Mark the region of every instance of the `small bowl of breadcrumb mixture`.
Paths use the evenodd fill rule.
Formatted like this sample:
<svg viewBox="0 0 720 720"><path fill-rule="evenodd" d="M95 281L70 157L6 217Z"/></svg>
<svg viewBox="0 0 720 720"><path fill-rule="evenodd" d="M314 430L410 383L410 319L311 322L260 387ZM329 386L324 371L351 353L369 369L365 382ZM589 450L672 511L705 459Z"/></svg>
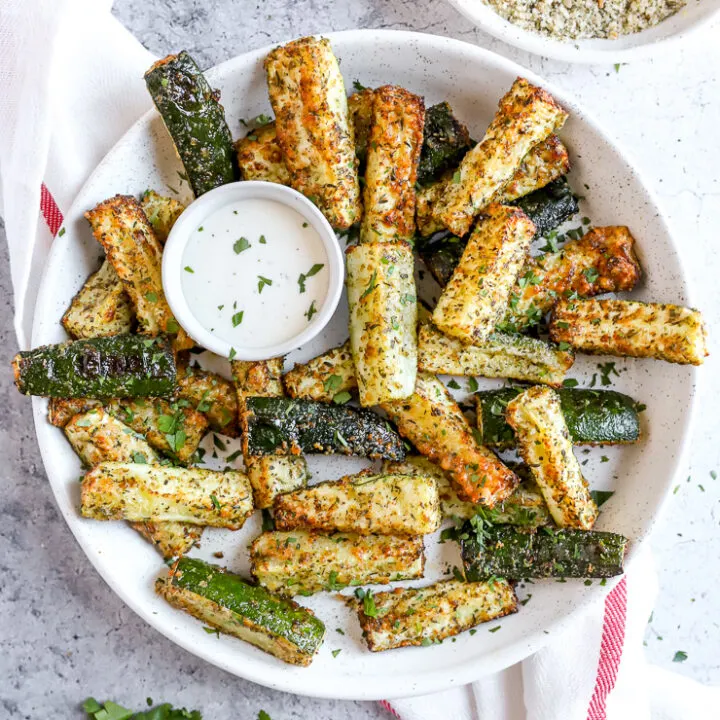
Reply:
<svg viewBox="0 0 720 720"><path fill-rule="evenodd" d="M625 62L654 54L672 43L677 43L707 23L720 12L720 0L448 0L462 13L481 28L508 43L537 54L572 62L595 63L608 63Z"/></svg>

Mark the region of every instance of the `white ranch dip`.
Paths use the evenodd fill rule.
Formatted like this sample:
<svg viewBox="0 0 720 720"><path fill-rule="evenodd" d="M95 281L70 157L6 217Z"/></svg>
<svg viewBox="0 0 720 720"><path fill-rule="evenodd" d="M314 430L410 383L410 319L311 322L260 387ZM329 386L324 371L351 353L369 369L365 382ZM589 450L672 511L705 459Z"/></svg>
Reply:
<svg viewBox="0 0 720 720"><path fill-rule="evenodd" d="M320 309L327 295L329 276L328 260L321 236L302 215L282 203L265 199L250 199L233 202L213 212L191 233L183 254L182 288L189 307L199 323L235 348L263 348L278 344L299 334Z"/></svg>

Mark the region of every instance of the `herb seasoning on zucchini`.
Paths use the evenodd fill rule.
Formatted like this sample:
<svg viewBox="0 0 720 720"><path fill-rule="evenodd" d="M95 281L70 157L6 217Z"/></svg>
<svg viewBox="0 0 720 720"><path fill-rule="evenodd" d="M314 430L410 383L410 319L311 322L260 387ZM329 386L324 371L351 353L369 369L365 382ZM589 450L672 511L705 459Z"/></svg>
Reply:
<svg viewBox="0 0 720 720"><path fill-rule="evenodd" d="M35 349L18 353L12 363L17 388L22 394L64 398L109 398L136 396L169 397L176 391L176 370L175 357L169 340L165 335L152 338L136 335L114 336L71 341L55 345L42 346Z"/></svg>
<svg viewBox="0 0 720 720"><path fill-rule="evenodd" d="M554 530L546 527L534 532L520 531L508 525L485 526L479 535L468 522L463 529L461 544L466 578L471 581L480 581L495 576L515 580L528 578L565 577L604 578L623 573L623 561L628 539L615 533L572 529Z"/></svg>
<svg viewBox="0 0 720 720"><path fill-rule="evenodd" d="M251 584L239 576L219 567L194 558L183 557L175 563L167 578L158 578L155 591L176 608L183 610L216 629L250 643L288 663L307 667L324 641L325 625L309 611L292 601L274 596L265 589Z"/></svg>

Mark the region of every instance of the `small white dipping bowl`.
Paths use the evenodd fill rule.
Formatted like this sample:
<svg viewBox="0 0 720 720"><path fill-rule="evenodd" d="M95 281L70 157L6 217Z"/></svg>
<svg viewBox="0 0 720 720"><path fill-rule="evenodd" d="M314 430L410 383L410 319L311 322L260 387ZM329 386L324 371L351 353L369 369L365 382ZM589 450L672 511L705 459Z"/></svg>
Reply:
<svg viewBox="0 0 720 720"><path fill-rule="evenodd" d="M162 266L162 282L167 301L176 319L194 341L203 347L223 357L228 357L234 349L233 359L256 361L284 355L308 342L321 332L333 316L340 299L344 282L344 267L343 256L334 231L319 209L299 192L282 185L259 181L242 181L221 186L206 193L191 203L174 224L164 248ZM204 327L195 316L184 293L182 280L184 269L183 260L186 246L193 232L211 214L230 203L250 200L268 200L283 204L301 215L321 238L327 258L328 280L327 292L317 313L301 332L279 343L261 347L245 348L233 345ZM219 261L218 274L226 270Z"/></svg>

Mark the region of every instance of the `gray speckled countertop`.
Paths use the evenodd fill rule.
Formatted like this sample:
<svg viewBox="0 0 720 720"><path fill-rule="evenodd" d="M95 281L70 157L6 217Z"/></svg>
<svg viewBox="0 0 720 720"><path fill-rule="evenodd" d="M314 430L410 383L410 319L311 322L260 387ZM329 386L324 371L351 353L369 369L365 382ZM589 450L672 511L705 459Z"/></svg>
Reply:
<svg viewBox="0 0 720 720"><path fill-rule="evenodd" d="M714 684L720 683L720 595L715 588L720 570L720 480L712 480L710 470L720 470L720 445L714 435L720 424L720 386L718 332L720 317L717 291L720 263L717 241L717 218L720 213L720 144L716 143L720 101L718 25L697 35L687 47L652 61L623 66L574 66L530 56L476 31L443 0L266 0L261 3L238 0L117 0L114 13L158 56L187 47L206 67L261 45L305 34L360 27L408 29L451 36L478 44L508 56L572 92L629 148L655 189L679 239L695 289L694 301L705 312L712 330L711 357L704 372L704 386L693 443L692 459L652 540L660 576L661 593L645 640L650 661ZM86 695L111 698L140 707L148 696L202 709L208 720L231 718L254 720L262 708L275 720L302 718L353 720L389 718L389 714L374 703L318 701L275 692L228 675L185 652L145 625L113 594L88 563L57 511L41 464L31 420L30 404L15 391L8 372L0 373L0 390L5 411L0 417L3 494L0 510L0 623L3 652L0 656L0 718L82 717L76 706ZM0 237L0 292L8 299L0 314L0 367L6 367L17 346L12 328L11 288L4 237ZM686 651L689 659L681 665L671 663L676 650Z"/></svg>

